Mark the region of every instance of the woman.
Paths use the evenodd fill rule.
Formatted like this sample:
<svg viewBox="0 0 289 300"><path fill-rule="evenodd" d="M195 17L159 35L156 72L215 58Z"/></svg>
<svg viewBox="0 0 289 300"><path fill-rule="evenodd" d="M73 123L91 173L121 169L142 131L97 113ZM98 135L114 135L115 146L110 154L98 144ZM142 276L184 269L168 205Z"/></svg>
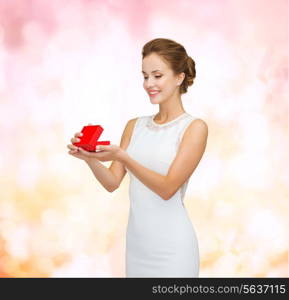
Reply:
<svg viewBox="0 0 289 300"><path fill-rule="evenodd" d="M188 182L204 153L207 141L208 131L208 126L203 120L192 116L185 111L182 104L181 95L187 92L188 86L192 85L196 74L194 61L186 52L183 46L170 39L157 38L144 45L142 52L142 73L144 77L143 87L148 94L152 104L159 104L159 114L139 117L128 121L122 136L120 146L115 145L99 146L100 152L89 152L69 144L70 154L87 162L97 179L107 190L111 192L118 188L127 171L130 176L129 194L130 198L130 208L126 239L126 277L199 277L199 251L197 237L184 205L183 201ZM113 161L109 169L102 165L99 161ZM80 133L76 133L71 142L78 142Z"/></svg>

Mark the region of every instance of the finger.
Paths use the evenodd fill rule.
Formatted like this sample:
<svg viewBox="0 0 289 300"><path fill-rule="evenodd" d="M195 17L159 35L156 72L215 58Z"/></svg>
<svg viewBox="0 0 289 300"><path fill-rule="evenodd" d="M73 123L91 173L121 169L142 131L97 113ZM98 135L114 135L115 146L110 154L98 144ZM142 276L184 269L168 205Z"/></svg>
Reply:
<svg viewBox="0 0 289 300"><path fill-rule="evenodd" d="M83 149L83 148L80 147L78 148L80 153L85 154L87 156L91 156L91 153L90 152Z"/></svg>
<svg viewBox="0 0 289 300"><path fill-rule="evenodd" d="M75 133L74 137L76 138L84 135L83 134L82 132L78 132L76 133Z"/></svg>
<svg viewBox="0 0 289 300"><path fill-rule="evenodd" d="M76 154L77 152L78 151L71 150L67 153L72 154Z"/></svg>
<svg viewBox="0 0 289 300"><path fill-rule="evenodd" d="M71 150L67 152L70 154L75 154L79 152L76 150Z"/></svg>
<svg viewBox="0 0 289 300"><path fill-rule="evenodd" d="M67 148L71 149L72 150L76 150L79 148L73 145L69 144L68 146L67 144Z"/></svg>
<svg viewBox="0 0 289 300"><path fill-rule="evenodd" d="M78 138L72 138L71 141L73 143L80 142L80 139Z"/></svg>
<svg viewBox="0 0 289 300"><path fill-rule="evenodd" d="M103 151L107 150L110 150L111 149L110 145L97 145L96 148L96 150L105 150Z"/></svg>

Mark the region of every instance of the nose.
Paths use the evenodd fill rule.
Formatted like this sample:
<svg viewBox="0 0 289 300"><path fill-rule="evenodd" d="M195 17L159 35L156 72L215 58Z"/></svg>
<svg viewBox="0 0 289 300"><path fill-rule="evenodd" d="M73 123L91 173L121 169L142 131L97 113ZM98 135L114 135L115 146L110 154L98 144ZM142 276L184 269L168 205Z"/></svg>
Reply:
<svg viewBox="0 0 289 300"><path fill-rule="evenodd" d="M146 82L145 80L145 85L147 89L154 89L154 85L155 87L154 82L155 82L153 78L149 79L151 78L147 78Z"/></svg>

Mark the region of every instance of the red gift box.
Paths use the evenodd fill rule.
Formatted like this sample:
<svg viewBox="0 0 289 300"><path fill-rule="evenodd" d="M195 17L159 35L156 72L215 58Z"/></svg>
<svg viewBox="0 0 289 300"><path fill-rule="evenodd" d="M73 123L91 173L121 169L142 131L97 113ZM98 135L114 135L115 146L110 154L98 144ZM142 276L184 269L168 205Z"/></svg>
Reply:
<svg viewBox="0 0 289 300"><path fill-rule="evenodd" d="M84 126L82 130L83 135L79 137L80 141L72 144L78 147L80 147L87 151L91 152L95 152L97 144L98 145L110 145L110 141L98 141L98 140L104 129L99 125L87 125L89 126Z"/></svg>

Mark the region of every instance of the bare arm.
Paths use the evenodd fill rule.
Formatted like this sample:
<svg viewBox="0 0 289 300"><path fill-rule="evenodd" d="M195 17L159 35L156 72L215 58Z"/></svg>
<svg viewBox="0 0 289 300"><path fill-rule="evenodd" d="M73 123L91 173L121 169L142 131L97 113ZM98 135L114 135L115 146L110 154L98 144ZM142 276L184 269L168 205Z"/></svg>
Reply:
<svg viewBox="0 0 289 300"><path fill-rule="evenodd" d="M118 161L113 161L109 168L108 168L96 159L92 158L94 159L86 160L86 162L93 173L95 177L104 187L107 191L112 192L118 188L126 173L127 172L122 163ZM123 150L126 150L129 144L133 129L137 118L128 121L122 135L120 146Z"/></svg>
<svg viewBox="0 0 289 300"><path fill-rule="evenodd" d="M112 192L115 190L115 186L117 185L116 179L115 177L109 169L96 159L94 158L95 159L86 160L86 162L89 167L93 173L95 177L102 185L107 191Z"/></svg>
<svg viewBox="0 0 289 300"><path fill-rule="evenodd" d="M166 182L166 176L164 176L158 173L147 168L142 165L125 153L124 152L122 161L131 172L145 185L150 189L156 193L162 198L166 201L166 189L168 188Z"/></svg>
<svg viewBox="0 0 289 300"><path fill-rule="evenodd" d="M208 132L208 128L206 123L200 119L198 119L193 121L189 127L186 130L183 137L177 154L168 171L168 174L164 176L143 166L129 156L125 153L123 154L122 163L145 185L165 200L169 200L186 180L187 180L196 168L201 159L206 147Z"/></svg>
<svg viewBox="0 0 289 300"><path fill-rule="evenodd" d="M135 118L128 121L122 135L120 144L120 148L124 150L124 152L127 148L130 142L137 118ZM119 161L113 161L110 166L109 169L113 174L114 175L116 180L116 184L115 189L117 189L122 181L127 172L125 168L123 163Z"/></svg>

